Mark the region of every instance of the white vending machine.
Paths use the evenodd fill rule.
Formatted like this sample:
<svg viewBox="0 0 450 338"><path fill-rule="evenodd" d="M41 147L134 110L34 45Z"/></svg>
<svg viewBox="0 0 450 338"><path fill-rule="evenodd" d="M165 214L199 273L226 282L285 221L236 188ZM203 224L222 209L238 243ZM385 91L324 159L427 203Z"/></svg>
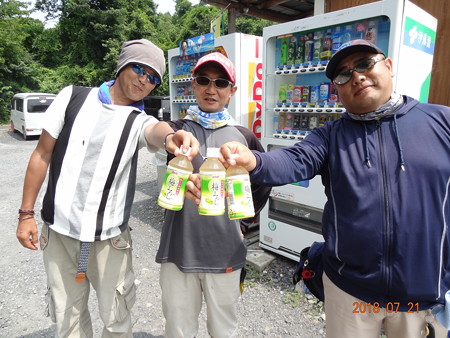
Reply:
<svg viewBox="0 0 450 338"><path fill-rule="evenodd" d="M180 43L180 48L168 50L168 58L170 85L171 119L183 118L189 105L196 105L191 83L192 79L192 70L200 57L212 52L220 52L226 55L233 63L236 69L237 77L236 81L238 89L228 105L228 110L230 114L237 122L253 131L257 137L261 138L262 70L262 37L239 33L235 33L215 38L212 32L198 37L189 39Z"/></svg>
<svg viewBox="0 0 450 338"><path fill-rule="evenodd" d="M347 41L358 38L369 40L382 49L388 57L393 58L394 70L394 87L397 92L411 96L422 102L427 102L430 82L437 24L436 19L409 1L403 0L385 0L268 27L263 29L263 101L262 142L267 151L299 142L314 128L339 118L345 110L340 103L333 84L325 75L327 62L339 47ZM260 247L272 251L297 261L302 249L316 241L323 241L321 234L321 222L323 209L326 199L319 175L310 181L296 182L283 186L273 188L269 201L260 216Z"/></svg>

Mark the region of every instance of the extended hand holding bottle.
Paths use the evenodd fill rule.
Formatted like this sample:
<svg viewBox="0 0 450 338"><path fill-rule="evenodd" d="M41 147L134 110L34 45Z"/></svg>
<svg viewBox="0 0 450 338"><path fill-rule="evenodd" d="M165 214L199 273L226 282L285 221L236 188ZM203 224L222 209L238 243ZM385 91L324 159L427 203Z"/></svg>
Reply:
<svg viewBox="0 0 450 338"><path fill-rule="evenodd" d="M169 161L165 177L158 200L158 205L167 209L178 211L182 209L184 201L186 186L188 180L193 171L193 167L188 158L190 151L190 147L185 154L180 146L180 155L177 156L170 161Z"/></svg>

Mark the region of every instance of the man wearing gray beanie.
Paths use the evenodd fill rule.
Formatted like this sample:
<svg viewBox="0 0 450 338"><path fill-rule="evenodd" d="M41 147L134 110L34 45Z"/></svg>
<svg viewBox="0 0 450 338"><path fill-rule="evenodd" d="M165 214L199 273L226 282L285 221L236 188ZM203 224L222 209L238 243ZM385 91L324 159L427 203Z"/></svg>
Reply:
<svg viewBox="0 0 450 338"><path fill-rule="evenodd" d="M104 82L100 87L92 88L69 86L61 91L46 112L43 132L29 162L26 173L16 235L22 246L37 251L38 235L34 209L36 200L49 168L47 190L42 203L41 215L43 223L39 238L39 245L42 250L48 285L47 299L49 316L56 324L56 337L94 337L88 305L90 285L96 290L100 317L104 324L102 337L133 337L130 312L136 297L135 278L132 265L132 243L128 225L135 188L138 151L145 145L151 153L162 147L177 156L181 145L184 151L191 147L189 158L195 157L199 149L198 142L191 133L181 130L176 132L165 122L159 122L144 112L143 98L161 83L165 70L165 61L163 51L145 38L123 43L117 66L114 80Z"/></svg>

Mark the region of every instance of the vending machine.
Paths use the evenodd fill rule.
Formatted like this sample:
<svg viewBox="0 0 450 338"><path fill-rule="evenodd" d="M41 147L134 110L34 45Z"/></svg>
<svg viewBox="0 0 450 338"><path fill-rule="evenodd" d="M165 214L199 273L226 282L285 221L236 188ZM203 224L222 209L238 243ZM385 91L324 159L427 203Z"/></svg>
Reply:
<svg viewBox="0 0 450 338"><path fill-rule="evenodd" d="M288 146L301 141L314 128L339 118L345 110L341 104L333 84L324 74L329 59L344 42L354 39L365 39L374 43L385 52L386 56L393 59L394 73L394 89L399 93L411 96L423 102L427 101L431 74L437 24L436 19L409 1L405 0L385 0L263 28L263 98L262 145L269 151L278 147ZM323 241L321 234L321 222L323 209L326 199L320 176L316 176L314 179L273 188L269 201L260 216L260 247L272 251L297 261L302 249L316 241Z"/></svg>
<svg viewBox="0 0 450 338"><path fill-rule="evenodd" d="M213 32L199 36L190 38L180 42L179 48L169 49L168 54L168 61L170 88L170 114L172 120L184 117L189 106L196 105L196 101L191 87L192 71L199 58L211 52L220 52L227 56L234 64L237 77L236 81L237 90L227 107L229 113L239 124L248 128L260 139L262 135L262 115L262 37L240 33L235 33L215 38ZM158 183L160 188L166 169L166 152L158 151L155 157L158 174Z"/></svg>
<svg viewBox="0 0 450 338"><path fill-rule="evenodd" d="M189 105L196 105L191 83L192 79L192 71L199 58L211 52L220 52L226 55L234 64L237 76L236 83L238 88L235 94L231 99L227 108L230 114L239 124L252 130L259 139L261 136L262 67L262 37L239 33L235 33L215 38L212 32L199 37L195 37L181 42L179 48L175 48L168 51L169 76L170 82L171 119L183 118Z"/></svg>

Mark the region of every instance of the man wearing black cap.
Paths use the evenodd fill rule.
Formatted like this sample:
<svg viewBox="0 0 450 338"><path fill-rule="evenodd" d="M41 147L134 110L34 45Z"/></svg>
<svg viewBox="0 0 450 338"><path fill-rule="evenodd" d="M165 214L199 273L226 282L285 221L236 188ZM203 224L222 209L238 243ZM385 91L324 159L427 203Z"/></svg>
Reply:
<svg viewBox="0 0 450 338"><path fill-rule="evenodd" d="M433 316L435 309L443 306L450 285L450 107L420 103L414 99L394 92L392 80L394 76L392 62L378 47L364 40L354 40L343 45L330 60L325 73L336 86L339 97L346 109L341 118L315 129L302 141L292 146L278 149L266 153L252 152L240 144L228 143L221 148L225 163L242 165L251 172L252 182L273 186L310 179L321 174L327 198L323 213L322 228L325 244L323 253L325 304L327 337L378 337L382 329L389 338L412 338L425 337L428 332L435 331L435 337L446 338L446 329Z"/></svg>
<svg viewBox="0 0 450 338"><path fill-rule="evenodd" d="M39 240L44 260L48 284L47 298L49 315L56 324L56 336L61 337L93 337L92 326L88 306L90 284L96 290L100 316L104 324L103 337L132 337L130 312L135 300L135 280L132 264L132 246L128 224L135 188L136 169L138 150L145 146L154 153L159 147L176 154L180 146L191 147L191 157L198 153L198 143L190 133L183 131L175 133L167 123L158 121L143 111L143 98L161 83L165 70L165 61L163 51L145 38L124 42L118 61L115 79L104 83L98 88L68 86L61 91L47 111L43 132L29 162L25 179L16 237L24 247L33 250L37 250L38 234L34 213L35 202L50 165L47 189L42 205L41 216L44 222Z"/></svg>

